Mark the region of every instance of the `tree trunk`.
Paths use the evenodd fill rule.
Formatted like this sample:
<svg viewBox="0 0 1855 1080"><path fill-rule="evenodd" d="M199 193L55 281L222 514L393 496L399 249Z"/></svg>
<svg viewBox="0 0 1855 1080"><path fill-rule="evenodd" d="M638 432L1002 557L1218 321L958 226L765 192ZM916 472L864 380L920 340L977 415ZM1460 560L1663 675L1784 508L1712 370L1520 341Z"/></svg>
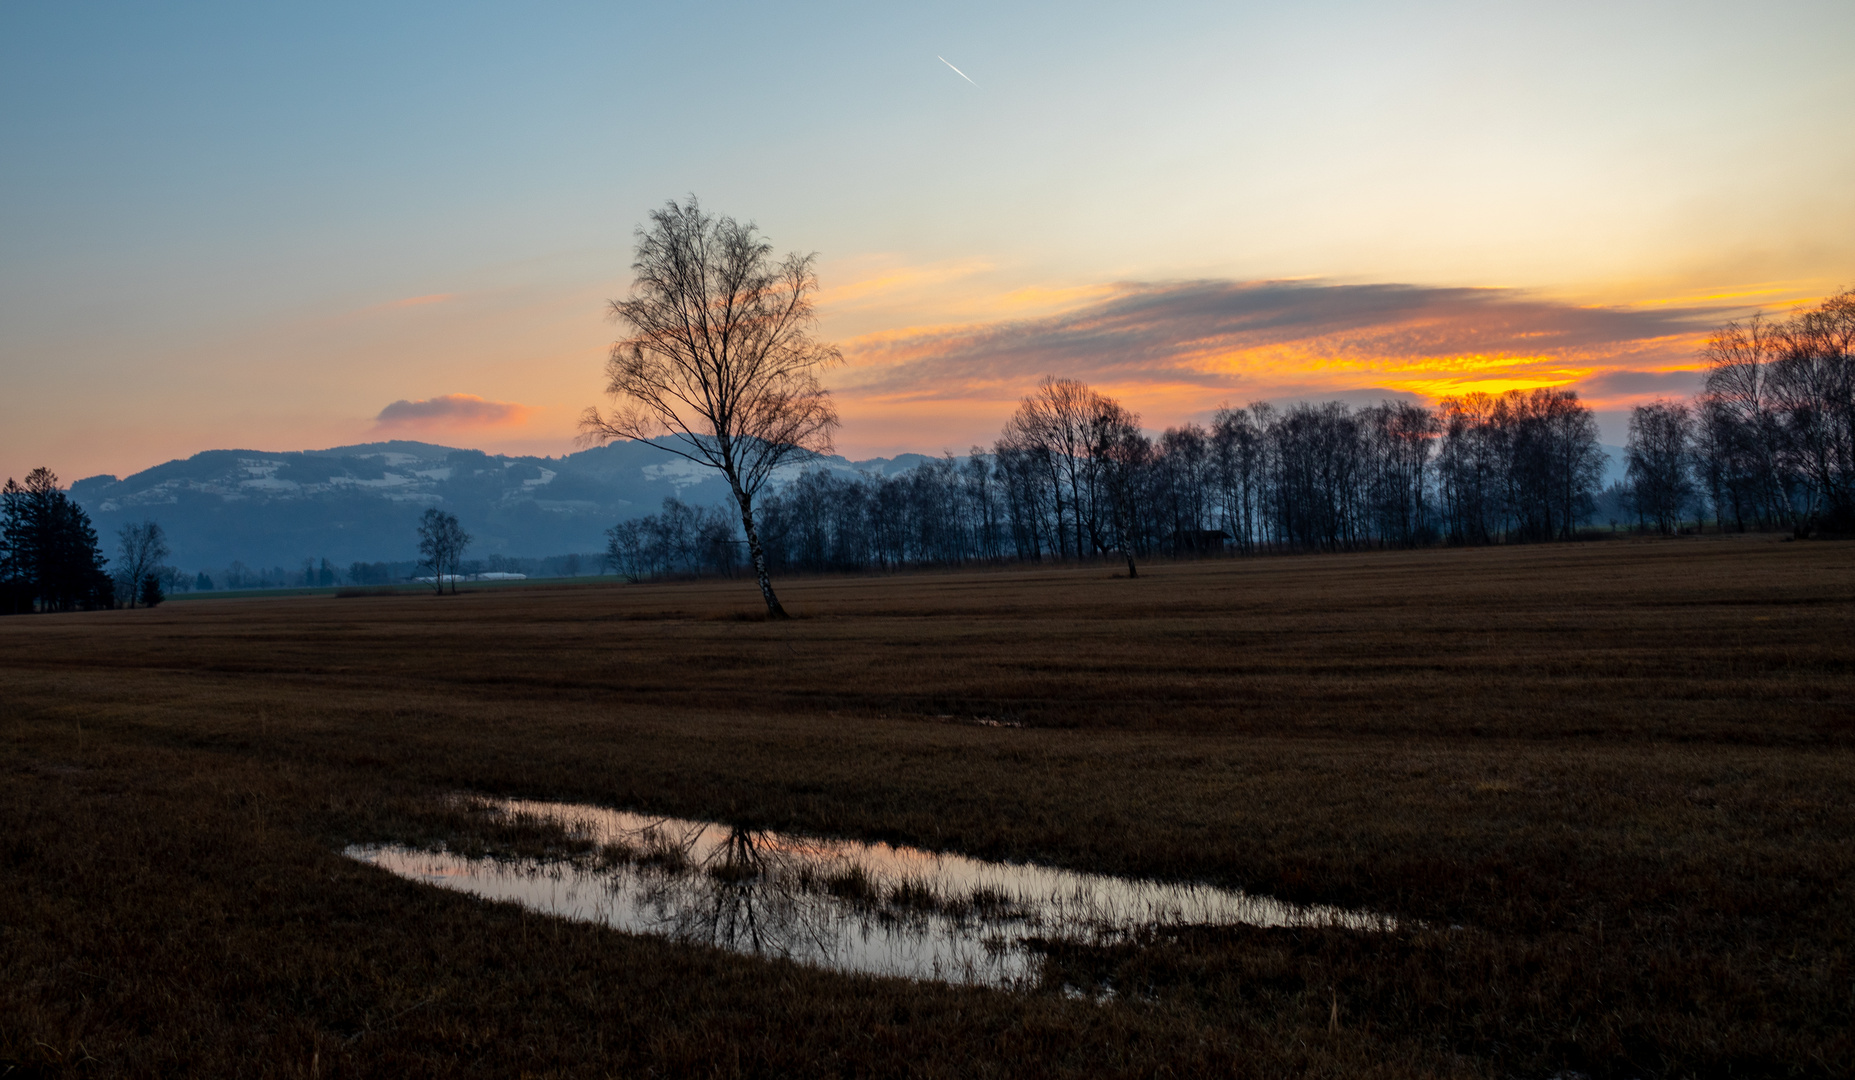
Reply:
<svg viewBox="0 0 1855 1080"><path fill-rule="evenodd" d="M772 587L766 560L752 515L751 500L730 477L731 484L742 516L742 521L757 582L767 605L769 619L786 619L790 617L778 600Z"/></svg>

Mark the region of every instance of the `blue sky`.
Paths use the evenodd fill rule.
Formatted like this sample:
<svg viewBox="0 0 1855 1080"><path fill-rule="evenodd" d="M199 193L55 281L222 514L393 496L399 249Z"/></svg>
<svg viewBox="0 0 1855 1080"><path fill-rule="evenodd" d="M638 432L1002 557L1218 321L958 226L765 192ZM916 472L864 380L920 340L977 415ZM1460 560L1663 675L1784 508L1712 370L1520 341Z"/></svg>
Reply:
<svg viewBox="0 0 1855 1080"><path fill-rule="evenodd" d="M695 192L709 208L756 221L778 247L820 252L822 328L852 360L836 374L847 452L956 449L988 438L1042 365L1066 375L1065 333L1136 295L1281 297L1377 298L1378 331L1347 312L1293 340L1207 337L1177 304L1139 338L1157 360L1073 358L1158 426L1252 397L1567 383L1608 408L1691 385L1697 337L1721 317L1813 299L1855 281L1855 4L1034 5L533 5L528 7L11 4L0 8L0 369L13 409L0 438L0 472L124 473L208 447L304 448L400 434L492 449L560 452L582 407L599 402L601 358L614 333L601 302L626 290L632 229L663 200ZM402 424L386 406L463 394L512 407L460 409L451 423ZM1486 289L1481 302L1383 311L1381 284L1425 290Z"/></svg>

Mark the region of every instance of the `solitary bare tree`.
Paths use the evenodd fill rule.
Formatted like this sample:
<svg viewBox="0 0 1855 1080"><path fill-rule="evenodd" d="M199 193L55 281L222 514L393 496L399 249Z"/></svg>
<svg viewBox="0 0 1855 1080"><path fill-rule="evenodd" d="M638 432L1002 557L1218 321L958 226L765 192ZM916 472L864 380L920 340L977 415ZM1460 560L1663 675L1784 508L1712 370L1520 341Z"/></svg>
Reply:
<svg viewBox="0 0 1855 1080"><path fill-rule="evenodd" d="M433 567L433 581L435 592L442 596L448 577L453 595L457 591L456 582L463 554L473 538L464 531L455 515L429 507L421 516L419 528L421 562Z"/></svg>
<svg viewBox="0 0 1855 1080"><path fill-rule="evenodd" d="M118 593L128 607L134 607L139 600L159 596L158 590L149 588L148 581L158 575L160 562L170 554L162 528L151 520L125 525L119 530Z"/></svg>
<svg viewBox="0 0 1855 1080"><path fill-rule="evenodd" d="M613 345L607 364L608 392L619 404L609 415L589 408L581 421L586 440L601 443L617 438L642 441L722 472L737 504L756 576L771 618L787 617L773 590L754 517L754 500L781 463L830 450L838 418L817 373L842 359L837 349L810 336L815 323L811 298L817 287L812 255L790 254L775 263L772 246L757 235L755 225L702 213L693 195L683 206L673 201L650 215L651 228L638 230L631 297L610 302L609 311L631 334Z"/></svg>

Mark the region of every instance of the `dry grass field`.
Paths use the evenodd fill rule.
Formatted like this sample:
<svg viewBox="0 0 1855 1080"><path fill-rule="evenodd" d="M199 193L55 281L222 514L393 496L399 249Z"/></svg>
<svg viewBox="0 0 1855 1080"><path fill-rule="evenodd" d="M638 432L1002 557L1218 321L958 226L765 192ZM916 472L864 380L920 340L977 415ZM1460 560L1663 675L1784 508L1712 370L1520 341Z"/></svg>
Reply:
<svg viewBox="0 0 1855 1080"><path fill-rule="evenodd" d="M1131 581L1102 566L781 581L793 622L766 623L751 581L487 589L463 594L187 601L145 610L0 619L0 1075L1151 1076L1847 1076L1855 1058L1855 544L1711 538L1156 564ZM1165 931L1138 945L1054 950L1040 991L1010 993L835 974L562 922L397 879L339 855L346 842L515 844L445 800L456 791L582 802L1159 878L1201 880L1399 915L1396 933L1238 928ZM1058 992L1094 979L1125 990L1105 1005Z"/></svg>

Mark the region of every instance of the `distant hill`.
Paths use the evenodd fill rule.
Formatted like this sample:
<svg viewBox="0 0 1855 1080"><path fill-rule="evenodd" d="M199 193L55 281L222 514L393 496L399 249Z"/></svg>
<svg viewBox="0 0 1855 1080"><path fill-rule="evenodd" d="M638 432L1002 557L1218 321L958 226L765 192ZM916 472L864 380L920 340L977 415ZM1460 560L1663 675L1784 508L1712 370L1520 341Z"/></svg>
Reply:
<svg viewBox="0 0 1855 1080"><path fill-rule="evenodd" d="M468 554L479 559L494 555L532 558L605 549L604 531L619 521L657 512L668 495L694 505L721 505L730 497L718 474L653 446L634 442L616 443L559 457L513 457L410 441L391 441L296 452L210 450L120 479L102 474L73 483L71 493L93 518L106 553L113 555L115 533L124 524L149 518L163 525L173 551L169 562L186 570L224 567L236 561L255 567L298 567L305 558L329 560L340 567L354 561L400 561L416 559L416 522L426 507L437 506L457 515L474 539ZM918 453L853 462L835 455L806 466L887 475L911 470L930 459ZM1607 446L1606 484L1623 478L1623 448ZM775 483L795 478L801 469L789 465Z"/></svg>
<svg viewBox="0 0 1855 1080"><path fill-rule="evenodd" d="M151 518L163 526L173 550L170 562L188 571L243 562L255 567L299 565L305 557L335 562L408 560L416 557L416 521L427 507L437 506L455 514L474 538L469 555L531 557L603 550L605 530L620 520L656 512L668 495L698 506L725 503L730 493L719 475L650 445L620 442L559 457L513 457L410 441L393 441L297 452L210 450L120 479L103 474L75 482L70 492L94 520L107 554L113 552L115 532L125 523ZM815 460L811 466L884 475L913 469L928 458L910 454L855 462L836 456ZM799 468L788 467L776 481L797 476Z"/></svg>

